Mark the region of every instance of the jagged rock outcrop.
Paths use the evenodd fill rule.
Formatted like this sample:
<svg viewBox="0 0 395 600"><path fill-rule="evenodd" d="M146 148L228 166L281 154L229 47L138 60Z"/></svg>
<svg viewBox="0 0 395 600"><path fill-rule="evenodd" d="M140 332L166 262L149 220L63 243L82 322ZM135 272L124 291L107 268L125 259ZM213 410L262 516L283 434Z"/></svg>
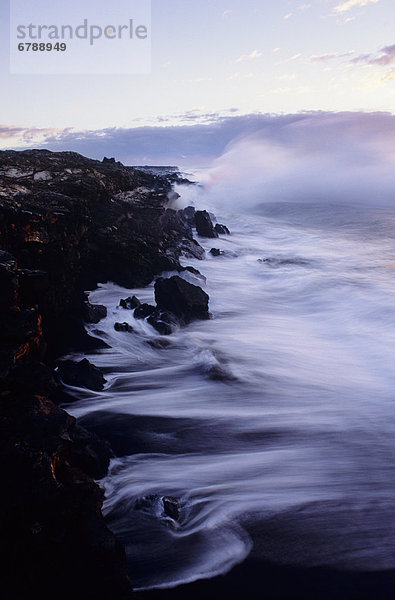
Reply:
<svg viewBox="0 0 395 600"><path fill-rule="evenodd" d="M120 302L119 306L125 309L131 310L136 308L141 305L140 301L136 296L132 296L125 299L121 299Z"/></svg>
<svg viewBox="0 0 395 600"><path fill-rule="evenodd" d="M224 235L229 235L230 233L230 231L227 226L222 224L216 223L214 229L216 233Z"/></svg>
<svg viewBox="0 0 395 600"><path fill-rule="evenodd" d="M92 478L103 477L112 451L106 444L82 428L56 402L68 400L58 385L53 370L58 356L71 350L92 349L98 342L85 333L82 321L96 322L105 317L105 309L87 304L85 290L110 279L121 285L142 287L163 270L181 270L178 260L183 247L199 253L203 251L193 239L190 226L179 212L166 208L167 200L175 174L161 176L124 166L112 159L94 161L71 152L32 151L0 153L0 467L5 485L0 498L0 596L6 600L37 595L41 598L127 599L131 594L123 550L105 524L101 512L103 493ZM100 377L93 367L83 364L89 376Z"/></svg>
<svg viewBox="0 0 395 600"><path fill-rule="evenodd" d="M155 298L158 309L164 310L174 314L184 323L188 323L194 319L206 319L210 318L208 307L209 297L200 287L192 284L178 276L174 276L170 278L158 278L155 283Z"/></svg>
<svg viewBox="0 0 395 600"><path fill-rule="evenodd" d="M100 369L91 363L87 359L83 359L77 363L71 360L60 361L58 365L58 372L63 382L72 386L84 387L96 391L102 390L106 382Z"/></svg>
<svg viewBox="0 0 395 600"><path fill-rule="evenodd" d="M161 271L181 268L177 259L183 251L191 256L202 258L204 251L193 238L191 228L181 211L175 211L166 207L167 198L171 190L171 184L166 177L160 177L108 160L101 162L88 159L72 152L53 153L45 150L19 152L0 152L0 236L3 249L9 251L25 271L23 301L29 308L36 300L40 312L45 315L43 325L48 345L64 353L74 346L78 336L82 348L90 348L79 319L85 300L81 290L94 288L98 282L110 280L127 287L139 287L147 284Z"/></svg>
<svg viewBox="0 0 395 600"><path fill-rule="evenodd" d="M133 327L128 323L126 322L119 323L121 322L116 322L114 325L114 329L119 332L133 333L134 331Z"/></svg>
<svg viewBox="0 0 395 600"><path fill-rule="evenodd" d="M24 308L23 282L25 274L14 257L6 252L0 252L1 303L0 320L1 357L0 380L0 466L4 484L0 498L0 596L5 599L28 597L34 591L39 592L41 598L66 598L80 590L83 598L103 597L102 593L110 597L127 598L130 591L123 550L105 524L101 514L102 492L92 479L105 476L112 450L106 444L79 426L73 418L55 404L58 390L52 367L45 364L46 344L42 328L42 316L36 307ZM98 564L102 564L103 572L96 572Z"/></svg>
<svg viewBox="0 0 395 600"><path fill-rule="evenodd" d="M195 211L195 222L198 235L209 238L217 238L218 234L213 225L211 218L209 214L206 210L200 211Z"/></svg>
<svg viewBox="0 0 395 600"><path fill-rule="evenodd" d="M97 324L101 320L107 316L107 310L105 306L101 305L93 305L86 301L83 312L83 318L86 323L90 323Z"/></svg>

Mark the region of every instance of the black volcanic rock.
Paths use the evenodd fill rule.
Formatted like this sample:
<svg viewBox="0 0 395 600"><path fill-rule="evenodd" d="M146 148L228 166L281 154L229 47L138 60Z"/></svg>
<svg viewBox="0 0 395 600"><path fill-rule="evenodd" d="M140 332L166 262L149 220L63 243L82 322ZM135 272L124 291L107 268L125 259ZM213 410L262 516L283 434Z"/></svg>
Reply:
<svg viewBox="0 0 395 600"><path fill-rule="evenodd" d="M93 305L88 302L84 305L83 317L85 322L90 323L97 324L101 320L107 316L107 308L102 305Z"/></svg>
<svg viewBox="0 0 395 600"><path fill-rule="evenodd" d="M34 308L24 308L21 302L26 302L27 294L21 294L21 282L26 275L15 258L6 252L0 251L0 278L2 286L0 297L0 351L2 367L0 377L0 468L6 484L0 498L0 598L24 598L34 594L45 600L56 598L64 600L77 595L86 598L128 598L131 594L123 549L106 526L101 513L103 493L90 477L99 478L105 476L112 452L107 444L77 425L75 419L55 404L58 387L52 368L42 361L46 352L46 345L41 324L43 316L36 310L41 297L34 298L34 285L31 289Z"/></svg>
<svg viewBox="0 0 395 600"><path fill-rule="evenodd" d="M211 248L210 253L213 256L220 256L222 253L220 249L216 248Z"/></svg>
<svg viewBox="0 0 395 600"><path fill-rule="evenodd" d="M189 224L192 227L196 227L195 216L195 208L192 206L187 206L187 207L178 211L182 216Z"/></svg>
<svg viewBox="0 0 395 600"><path fill-rule="evenodd" d="M99 162L72 152L55 153L44 150L21 151L0 151L0 234L2 249L12 254L26 274L26 306L32 306L34 298L43 317L43 326L48 344L56 346L60 339L66 339L71 327L69 322L63 318L65 312L79 316L84 309L83 290L94 288L98 283L110 280L127 287L146 286L155 275L165 270L177 270L180 266L177 258L184 252L201 259L205 252L193 238L190 225L179 213L166 207L171 187L169 179L111 161ZM64 343L60 351L65 354L71 347Z"/></svg>
<svg viewBox="0 0 395 600"><path fill-rule="evenodd" d="M179 321L175 315L171 313L162 310L157 309L148 317L147 322L153 326L160 335L170 335L179 324Z"/></svg>
<svg viewBox="0 0 395 600"><path fill-rule="evenodd" d="M200 287L192 284L178 276L174 276L168 279L158 278L155 284L155 298L159 309L170 311L184 322L187 323L194 319L209 319L208 307L209 297Z"/></svg>
<svg viewBox="0 0 395 600"><path fill-rule="evenodd" d="M156 318L155 318L151 317L149 317L147 321L152 325L159 334L164 336L173 333L173 329L171 325L160 319Z"/></svg>
<svg viewBox="0 0 395 600"><path fill-rule="evenodd" d="M134 296L126 298L127 299L121 299L120 302L119 306L125 309L130 309L128 310L134 309L141 305L141 303L139 299L134 295Z"/></svg>
<svg viewBox="0 0 395 600"><path fill-rule="evenodd" d="M76 362L69 360L59 362L58 369L59 374L64 383L74 386L83 387L96 391L102 390L106 382L100 369L85 359L80 360L82 361Z"/></svg>
<svg viewBox="0 0 395 600"><path fill-rule="evenodd" d="M87 305L85 291L109 280L129 288L147 285L164 270L181 270L179 258L183 252L201 259L205 252L192 237L191 223L186 216L168 208L167 202L172 193L172 183L181 180L176 170L141 170L123 165L114 159L92 160L73 152L54 153L46 150L0 151L0 468L6 484L0 498L0 597L7 599L34 596L62 600L70 597L121 600L133 596L127 573L124 551L106 526L101 512L103 493L93 479L105 475L111 451L108 446L77 425L74 419L55 403L70 401L53 370L58 357L71 351L92 350L102 343L86 334L83 321L97 322L105 316L104 307ZM63 361L58 372L70 384L101 390L104 382L101 372L87 361L77 363ZM149 307L146 317L159 310L158 326L168 326L161 309Z"/></svg>
<svg viewBox="0 0 395 600"><path fill-rule="evenodd" d="M226 225L216 223L214 229L218 234L224 234L229 235L230 233L230 232L227 226L224 226Z"/></svg>
<svg viewBox="0 0 395 600"><path fill-rule="evenodd" d="M140 305L135 309L133 314L136 319L144 319L151 315L151 314L155 312L155 306L147 304L148 303L144 303Z"/></svg>
<svg viewBox="0 0 395 600"><path fill-rule="evenodd" d="M195 211L195 220L197 232L199 236L210 238L217 238L218 234L215 230L210 216L207 211L203 210L204 211Z"/></svg>
<svg viewBox="0 0 395 600"><path fill-rule="evenodd" d="M166 515L176 521L178 520L179 516L179 507L178 502L175 498L171 497L163 497L163 500L162 498L164 512Z"/></svg>
<svg viewBox="0 0 395 600"><path fill-rule="evenodd" d="M114 329L119 332L124 332L133 333L134 331L133 327L126 322L121 323L117 322L114 325Z"/></svg>
<svg viewBox="0 0 395 600"><path fill-rule="evenodd" d="M180 241L179 248L183 255L188 258L195 258L199 260L204 259L205 252L203 248L199 244L196 240L187 238L185 238Z"/></svg>

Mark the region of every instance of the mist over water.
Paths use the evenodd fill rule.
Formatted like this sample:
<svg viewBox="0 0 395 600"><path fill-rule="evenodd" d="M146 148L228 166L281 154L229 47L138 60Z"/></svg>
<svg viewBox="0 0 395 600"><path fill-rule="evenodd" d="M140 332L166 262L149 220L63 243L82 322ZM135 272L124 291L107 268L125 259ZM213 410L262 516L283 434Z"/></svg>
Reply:
<svg viewBox="0 0 395 600"><path fill-rule="evenodd" d="M314 202L384 206L393 205L395 189L395 124L384 114L363 115L350 113L326 114L316 113L287 120L275 119L264 126L238 135L227 147L225 151L202 176L206 194L216 207L235 211L256 209L264 202Z"/></svg>
<svg viewBox="0 0 395 600"><path fill-rule="evenodd" d="M184 258L184 264L196 267L206 277L212 320L193 323L168 337L169 347L159 348L157 332L118 306L120 299L132 293L109 283L90 293L90 301L108 306L108 318L89 328L112 347L88 358L104 369L108 382L103 392L74 391L80 397L71 412L112 442L117 454L103 483L106 491L105 511L109 525L125 544L135 588L165 587L225 572L248 556L302 566L326 566L355 571L395 569L395 425L394 418L395 278L395 211L391 201L392 157L370 138L340 153L338 139L317 141L315 150L301 147L306 133L293 129L284 132L284 143L272 149L256 135L252 147L250 138L236 142L203 178L204 187L182 188L181 207L193 202L198 208L209 208L233 233L216 240L198 239L208 251L214 245L225 254L200 261ZM177 521L163 511L162 497L176 498L181 510ZM136 329L134 334L114 332L115 321L128 321ZM153 302L152 286L132 291L143 301ZM186 272L189 282L204 286L202 279Z"/></svg>

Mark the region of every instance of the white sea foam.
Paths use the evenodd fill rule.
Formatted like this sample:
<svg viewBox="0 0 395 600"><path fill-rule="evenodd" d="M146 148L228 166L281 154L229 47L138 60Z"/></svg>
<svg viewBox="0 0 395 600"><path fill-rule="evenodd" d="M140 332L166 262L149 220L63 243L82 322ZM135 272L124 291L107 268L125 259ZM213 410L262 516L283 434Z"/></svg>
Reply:
<svg viewBox="0 0 395 600"><path fill-rule="evenodd" d="M166 587L227 571L250 552L252 534L255 553L284 562L377 570L395 566L395 437L394 408L395 288L394 213L363 205L358 209L313 202L279 206L268 205L262 214L235 213L239 189L218 206L218 218L229 226L233 235L216 240L200 240L208 250L214 245L229 253L202 262L187 260L206 276L213 320L193 323L169 337L170 346L161 350L146 343L159 337L149 324L134 320L131 312L118 307L120 298L135 293L142 301L153 302L153 286L131 292L109 283L91 293L90 301L108 306L108 317L90 329L112 346L91 357L92 362L105 369L106 389L98 394L77 390L80 400L71 407L74 415L100 421L100 411L123 415L125 426L132 417L129 435L140 441L140 451L115 459L104 483L106 491L105 509L110 525L125 544L137 587ZM152 495L177 497L180 505L180 522L173 523L161 515L136 511L136 500ZM276 517L276 536L259 544L259 523ZM219 188L214 193L201 191L186 200L214 208ZM125 320L134 326L135 334L115 332L113 323ZM221 382L210 377L211 369L221 367L232 377ZM295 538L307 541L295 550Z"/></svg>

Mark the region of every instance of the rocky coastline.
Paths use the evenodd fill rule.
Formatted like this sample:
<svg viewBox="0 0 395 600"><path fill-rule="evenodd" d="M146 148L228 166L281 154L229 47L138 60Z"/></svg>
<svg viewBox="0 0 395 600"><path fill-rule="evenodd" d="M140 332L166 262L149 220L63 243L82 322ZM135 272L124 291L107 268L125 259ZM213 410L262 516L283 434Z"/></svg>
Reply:
<svg viewBox="0 0 395 600"><path fill-rule="evenodd" d="M59 375L66 381L81 381L92 389L101 389L104 383L101 373L87 361L62 363L56 372L59 357L70 351L88 351L98 347L98 340L87 335L83 322L98 322L105 314L103 307L90 305L85 292L108 280L129 288L146 285L164 271L181 272L180 255L202 258L205 252L194 239L192 226L200 227L202 236L215 237L226 230L214 226L205 210L195 218L194 209L174 210L167 206L174 195L173 184L187 181L173 170L126 167L113 159L91 160L72 152L53 153L45 150L0 151L0 330L1 334L0 355L0 460L5 484L0 499L1 569L0 596L6 600L38 593L41 598L134 598L123 549L106 525L101 512L103 493L95 481L106 473L112 452L110 445L83 428L61 406L69 399L63 389ZM193 318L209 318L207 294L178 276L157 279L155 290L157 305L143 309L138 300L126 299L124 308L137 310L163 335L171 333L173 325L187 324Z"/></svg>

